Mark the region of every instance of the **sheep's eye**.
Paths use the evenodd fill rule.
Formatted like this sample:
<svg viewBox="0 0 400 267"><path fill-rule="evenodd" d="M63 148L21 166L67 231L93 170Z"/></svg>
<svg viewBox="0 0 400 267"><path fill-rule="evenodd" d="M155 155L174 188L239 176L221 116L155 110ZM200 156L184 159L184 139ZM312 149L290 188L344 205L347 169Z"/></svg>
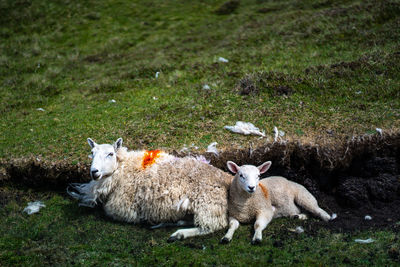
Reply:
<svg viewBox="0 0 400 267"><path fill-rule="evenodd" d="M239 177L242 179L244 179L244 176L241 174L239 174Z"/></svg>
<svg viewBox="0 0 400 267"><path fill-rule="evenodd" d="M113 152L112 152L107 155L111 157L115 154Z"/></svg>

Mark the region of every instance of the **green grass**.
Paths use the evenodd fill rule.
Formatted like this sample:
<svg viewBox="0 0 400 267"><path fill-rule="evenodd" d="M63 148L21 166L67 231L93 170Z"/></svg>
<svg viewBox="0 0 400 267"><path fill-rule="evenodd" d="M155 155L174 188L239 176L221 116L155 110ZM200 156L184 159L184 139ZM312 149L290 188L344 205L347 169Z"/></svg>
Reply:
<svg viewBox="0 0 400 267"><path fill-rule="evenodd" d="M306 222L290 219L275 219L264 232L264 239L260 246L251 246L252 225L242 225L235 234L233 241L227 245L220 245L219 240L224 235L224 231L201 237L188 239L181 242L167 243L167 237L177 229L173 228L151 230L146 227L114 222L106 218L102 210L78 207L77 203L55 193L27 191L19 192L26 195L17 202L13 200L0 210L0 261L3 266L73 265L82 266L128 265L157 266L169 265L242 266L255 266L270 264L281 266L294 265L302 266L365 265L379 266L392 265L399 261L398 233L390 230L368 231L349 233L336 233L322 228L312 231L308 228L311 222ZM27 202L42 199L47 206L35 214L29 215L22 212ZM357 238L373 238L375 242L368 244L358 244L353 241ZM306 231L302 234L297 234L288 230L302 224ZM7 188L15 194L21 189Z"/></svg>
<svg viewBox="0 0 400 267"><path fill-rule="evenodd" d="M273 126L285 131L285 137L311 142L323 139L334 142L358 135L374 133L376 127L389 131L398 131L400 126L400 1L306 0L269 1L259 0L241 0L238 8L229 15L217 15L216 11L225 1L190 1L176 0L156 1L0 0L0 13L0 159L38 157L49 161L88 162L86 138L90 137L100 143L111 142L122 136L128 148L169 148L176 149L193 144L203 149L212 142L219 142L219 148L247 146L251 143L260 144L269 140L232 134L222 128L226 125L234 125L237 120L249 121L265 130L271 140ZM0 265L175 265L252 265L270 263L281 265L395 265L399 251L395 232L388 230L343 234L321 229L314 235L288 234L287 228L293 227L296 221L275 220L265 233L265 239L260 247L250 247L251 226L241 227L234 242L226 247L217 244L224 232L172 244L164 242L172 230L150 231L143 227L117 223L104 218L102 211L85 209L58 194L23 191L11 197L24 199L10 202L0 210ZM47 207L37 215L29 216L20 213L28 198L45 199ZM254 85L255 94L239 95L244 80ZM373 237L377 241L371 244L361 245L352 242L355 237ZM282 87L290 89L292 93L286 96L276 92ZM220 56L229 59L228 63L217 62ZM201 89L207 83L211 90Z"/></svg>
<svg viewBox="0 0 400 267"><path fill-rule="evenodd" d="M40 155L48 159L84 160L88 149L84 143L88 136L100 142L110 142L121 136L130 148L180 147L193 143L203 149L212 141L217 141L223 147L248 144L251 138L231 134L223 129L223 125L232 125L238 120L251 121L270 135L274 126L284 130L289 137L311 139L326 134L326 130L333 130L339 139L358 134L363 134L378 127L388 130L398 130L400 121L399 80L399 17L400 3L396 1L291 1L282 2L260 1L242 1L235 13L219 16L214 12L223 1L200 1L188 4L184 1L166 1L149 4L144 1L84 1L1 1L0 84L1 111L0 128L0 157L5 158ZM241 79L250 76L257 80L267 77L260 85L259 95L239 96L237 87ZM294 93L288 97L275 95L274 89L280 86L290 86ZM219 55L229 59L228 64L216 62ZM359 62L355 66L349 65L330 66L342 62ZM210 84L210 91L201 89L204 84ZM266 13L259 13L261 9L273 10ZM154 79L157 71L161 73L159 79ZM42 107L46 112L36 111Z"/></svg>

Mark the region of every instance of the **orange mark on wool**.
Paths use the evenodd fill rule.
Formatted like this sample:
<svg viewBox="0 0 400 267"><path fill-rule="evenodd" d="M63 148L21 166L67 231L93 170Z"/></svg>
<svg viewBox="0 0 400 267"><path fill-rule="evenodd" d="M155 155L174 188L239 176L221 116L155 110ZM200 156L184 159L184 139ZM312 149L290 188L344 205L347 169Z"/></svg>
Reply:
<svg viewBox="0 0 400 267"><path fill-rule="evenodd" d="M144 169L149 166L155 163L156 159L160 157L161 155L160 156L161 151L159 150L154 150L148 151L146 150L143 157L142 165L143 169Z"/></svg>
<svg viewBox="0 0 400 267"><path fill-rule="evenodd" d="M268 198L269 192L268 194L268 189L261 183L259 183L259 185L263 193L265 198Z"/></svg>

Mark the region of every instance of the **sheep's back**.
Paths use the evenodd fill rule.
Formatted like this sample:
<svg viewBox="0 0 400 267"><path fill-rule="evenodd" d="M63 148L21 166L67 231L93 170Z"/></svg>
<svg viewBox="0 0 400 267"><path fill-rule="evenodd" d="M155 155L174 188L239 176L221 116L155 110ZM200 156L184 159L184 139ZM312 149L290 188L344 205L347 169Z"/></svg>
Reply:
<svg viewBox="0 0 400 267"><path fill-rule="evenodd" d="M109 210L118 215L110 215L117 219L134 222L146 221L156 223L166 221L175 221L185 216L185 214L191 214L201 205L220 203L222 209L227 207L227 188L232 176L210 165L203 163L192 158L175 158L166 162L156 163L145 169L129 168L124 167L114 178L118 180L117 186L110 196L110 202L106 204L112 205ZM187 198L190 204L185 209L179 208L179 203ZM117 206L112 203L118 203Z"/></svg>

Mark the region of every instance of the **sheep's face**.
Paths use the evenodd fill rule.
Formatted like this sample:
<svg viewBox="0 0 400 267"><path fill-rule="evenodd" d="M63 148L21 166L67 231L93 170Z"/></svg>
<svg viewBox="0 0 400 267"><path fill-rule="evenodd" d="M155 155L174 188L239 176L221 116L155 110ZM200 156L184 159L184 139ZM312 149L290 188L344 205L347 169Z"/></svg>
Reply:
<svg viewBox="0 0 400 267"><path fill-rule="evenodd" d="M256 190L259 182L260 176L260 175L264 173L268 170L271 165L271 162L269 161L257 167L253 165L244 165L240 167L233 162L229 161L228 161L227 165L229 170L234 173L236 174L236 179L238 179L238 183L241 188L246 192L250 194L254 193Z"/></svg>
<svg viewBox="0 0 400 267"><path fill-rule="evenodd" d="M92 158L92 161L90 169L90 173L91 177L95 180L108 177L113 174L117 167L118 167L116 153L118 149L122 146L122 138L118 139L114 145L106 144L100 144L95 143L92 139L88 138L88 142L92 149L91 152L90 158Z"/></svg>
<svg viewBox="0 0 400 267"><path fill-rule="evenodd" d="M260 173L256 166L250 165L242 165L236 175L237 176L239 180L238 181L241 188L245 191L251 194L255 192L260 178Z"/></svg>

